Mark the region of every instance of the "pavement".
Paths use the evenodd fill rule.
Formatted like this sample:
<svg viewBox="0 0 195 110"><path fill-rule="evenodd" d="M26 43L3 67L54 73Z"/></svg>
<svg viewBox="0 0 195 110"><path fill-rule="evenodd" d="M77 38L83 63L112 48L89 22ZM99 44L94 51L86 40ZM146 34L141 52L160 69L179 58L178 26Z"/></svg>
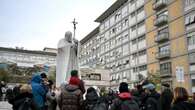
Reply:
<svg viewBox="0 0 195 110"><path fill-rule="evenodd" d="M0 110L12 110L12 105L11 105L6 101L0 101Z"/></svg>

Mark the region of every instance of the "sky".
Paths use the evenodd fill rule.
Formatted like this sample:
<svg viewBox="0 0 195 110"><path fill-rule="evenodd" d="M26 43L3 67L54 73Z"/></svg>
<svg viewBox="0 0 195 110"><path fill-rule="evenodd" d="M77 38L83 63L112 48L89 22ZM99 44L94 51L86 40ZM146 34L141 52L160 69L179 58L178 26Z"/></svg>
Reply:
<svg viewBox="0 0 195 110"><path fill-rule="evenodd" d="M117 0L0 0L0 47L9 47L13 48L18 47L24 47L24 49L33 50L43 50L44 47L57 48L57 44L59 40L63 38L66 31L73 31L73 24L71 23L75 17L78 23L76 33L76 37L79 41L83 38L100 24L93 22L98 17Z"/></svg>

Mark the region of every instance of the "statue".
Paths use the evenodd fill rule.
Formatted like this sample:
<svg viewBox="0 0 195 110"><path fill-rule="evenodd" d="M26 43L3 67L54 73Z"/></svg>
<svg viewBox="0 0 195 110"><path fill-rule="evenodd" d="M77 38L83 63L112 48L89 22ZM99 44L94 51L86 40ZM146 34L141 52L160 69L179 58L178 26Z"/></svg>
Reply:
<svg viewBox="0 0 195 110"><path fill-rule="evenodd" d="M56 69L56 86L59 87L62 83L67 82L70 77L70 74L71 70L78 70L78 63L77 59L78 61L77 55L78 49L77 51L78 47L78 42L77 40L72 38L72 33L69 31L65 33L65 38L60 40L58 44L57 62Z"/></svg>

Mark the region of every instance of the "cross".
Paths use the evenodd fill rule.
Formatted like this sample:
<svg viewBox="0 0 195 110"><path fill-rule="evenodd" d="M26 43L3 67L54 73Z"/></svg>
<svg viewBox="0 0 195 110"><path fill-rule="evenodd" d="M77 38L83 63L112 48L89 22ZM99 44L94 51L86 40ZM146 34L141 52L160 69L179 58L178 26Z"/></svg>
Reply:
<svg viewBox="0 0 195 110"><path fill-rule="evenodd" d="M73 21L72 21L74 28L74 36L72 37L76 38L75 37L76 26L78 23L77 21L76 23L75 17Z"/></svg>

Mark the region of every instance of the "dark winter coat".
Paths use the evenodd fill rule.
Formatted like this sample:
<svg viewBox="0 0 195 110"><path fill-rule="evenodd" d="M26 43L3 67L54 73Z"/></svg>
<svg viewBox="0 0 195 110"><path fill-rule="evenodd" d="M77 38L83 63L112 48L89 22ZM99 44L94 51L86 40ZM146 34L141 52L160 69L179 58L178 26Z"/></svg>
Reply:
<svg viewBox="0 0 195 110"><path fill-rule="evenodd" d="M138 105L132 98L131 94L128 92L123 92L125 93L120 93L117 99L114 100L112 105L111 106L109 110L139 110L139 106Z"/></svg>
<svg viewBox="0 0 195 110"><path fill-rule="evenodd" d="M36 105L34 101L33 100L33 95L30 93L21 93L23 94L18 94L14 99L10 100L10 104L14 105L12 106L13 110L19 110L20 106L22 106L22 105L28 97L30 103L29 104L29 108L31 108L33 110L39 110Z"/></svg>
<svg viewBox="0 0 195 110"><path fill-rule="evenodd" d="M42 79L41 79L40 75L36 75L32 78L31 82L33 97L33 99L36 103L39 108L44 108L45 104L45 100L46 92L41 83Z"/></svg>
<svg viewBox="0 0 195 110"><path fill-rule="evenodd" d="M173 94L171 90L169 89L165 89L161 94L159 102L159 110L170 110L171 109L171 105L173 98Z"/></svg>
<svg viewBox="0 0 195 110"><path fill-rule="evenodd" d="M79 88L79 86L68 84L67 86L66 84L64 91L63 89L59 97L58 102L60 110L80 110L80 107L82 103L82 92Z"/></svg>
<svg viewBox="0 0 195 110"><path fill-rule="evenodd" d="M84 105L83 105L85 110L92 110L92 109L97 102L99 98L99 97L95 91L93 91L88 93L87 93L85 97L86 97L86 100L84 101Z"/></svg>
<svg viewBox="0 0 195 110"><path fill-rule="evenodd" d="M56 97L54 92L51 92L51 90L49 90L46 95L46 103L48 110L56 110L57 104L57 102Z"/></svg>
<svg viewBox="0 0 195 110"><path fill-rule="evenodd" d="M113 92L112 94L109 94L105 96L106 103L109 105L111 105L113 101L113 100L117 98L117 94L116 96Z"/></svg>
<svg viewBox="0 0 195 110"><path fill-rule="evenodd" d="M13 90L10 88L9 87L6 91L6 98L8 101L8 102L14 98Z"/></svg>
<svg viewBox="0 0 195 110"><path fill-rule="evenodd" d="M142 110L158 110L159 102L160 94L159 94L155 91L153 91L150 95L146 96L146 99L144 103L143 101L144 106L143 106Z"/></svg>
<svg viewBox="0 0 195 110"><path fill-rule="evenodd" d="M174 104L171 110L195 110L195 103L185 102L178 102Z"/></svg>

